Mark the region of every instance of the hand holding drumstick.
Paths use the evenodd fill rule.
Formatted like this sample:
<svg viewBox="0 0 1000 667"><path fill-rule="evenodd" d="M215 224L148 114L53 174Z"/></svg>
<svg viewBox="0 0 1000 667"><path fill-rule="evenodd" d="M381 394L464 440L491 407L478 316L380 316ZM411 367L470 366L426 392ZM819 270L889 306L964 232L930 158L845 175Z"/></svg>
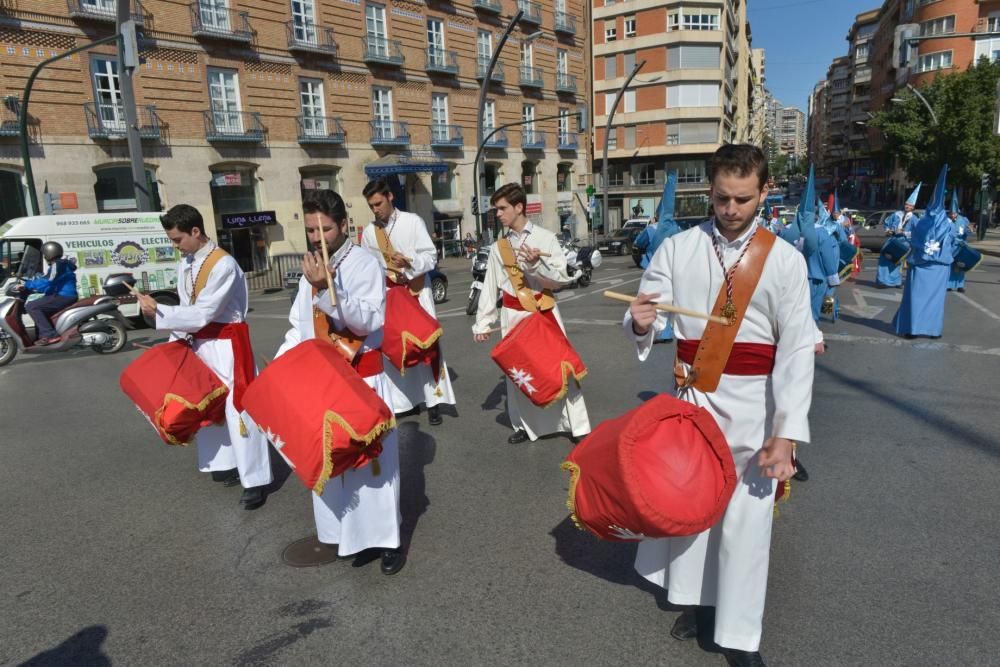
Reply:
<svg viewBox="0 0 1000 667"><path fill-rule="evenodd" d="M605 291L603 296L630 303L630 312L633 321L632 326L635 333L640 336L645 335L652 326L657 316L657 311L671 312L695 318L704 319L721 324L729 325L729 321L725 318L675 306L655 303L660 294L650 294L640 293L635 297L630 296L611 291Z"/></svg>

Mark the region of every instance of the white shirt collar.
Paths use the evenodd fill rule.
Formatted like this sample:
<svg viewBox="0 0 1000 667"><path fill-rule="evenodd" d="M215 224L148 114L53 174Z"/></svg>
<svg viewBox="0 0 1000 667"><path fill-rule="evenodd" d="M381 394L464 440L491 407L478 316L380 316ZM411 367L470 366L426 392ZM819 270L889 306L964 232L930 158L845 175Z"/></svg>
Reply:
<svg viewBox="0 0 1000 667"><path fill-rule="evenodd" d="M523 230L519 233L515 231L510 227L507 232L507 236L520 239L524 239L530 234L533 229L533 223L529 220L522 229Z"/></svg>
<svg viewBox="0 0 1000 667"><path fill-rule="evenodd" d="M722 248L734 248L738 249L744 245L750 237L757 229L757 225L753 224L749 225L746 231L733 241L731 242L724 237L718 229L714 216L711 220L711 229L713 237L716 239Z"/></svg>
<svg viewBox="0 0 1000 667"><path fill-rule="evenodd" d="M214 242L209 241L195 252L193 255L186 256L188 263L193 263L196 261L202 261L214 250L215 246Z"/></svg>
<svg viewBox="0 0 1000 667"><path fill-rule="evenodd" d="M330 259L330 263L332 267L336 267L350 251L352 246L354 245L351 239L347 238Z"/></svg>

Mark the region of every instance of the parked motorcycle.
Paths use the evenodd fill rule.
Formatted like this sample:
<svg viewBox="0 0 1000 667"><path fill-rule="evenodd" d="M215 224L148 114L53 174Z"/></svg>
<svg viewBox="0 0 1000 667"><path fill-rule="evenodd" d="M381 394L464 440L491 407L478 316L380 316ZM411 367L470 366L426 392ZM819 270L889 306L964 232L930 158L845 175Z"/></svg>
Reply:
<svg viewBox="0 0 1000 667"><path fill-rule="evenodd" d="M489 247L480 247L471 261L471 269L473 277L473 281L470 290L469 299L466 310L466 315L475 315L477 311L478 307L479 296L483 288L483 281L485 278L489 255Z"/></svg>
<svg viewBox="0 0 1000 667"><path fill-rule="evenodd" d="M127 325L124 316L119 312L117 298L129 295L128 285L135 286L135 278L130 274L113 274L104 281L104 295L82 299L53 315L51 319L60 341L44 346L36 346L37 332L34 326L26 326L24 321L26 292L20 282L21 276L10 278L4 287L4 296L0 301L0 367L9 364L18 353L50 353L67 351L79 347L89 347L99 354L108 354L120 351L127 343Z"/></svg>
<svg viewBox="0 0 1000 667"><path fill-rule="evenodd" d="M599 250L591 246L577 247L575 242L561 240L560 244L567 261L567 271L573 280L569 285L585 288L591 284L593 270L602 264L602 256Z"/></svg>

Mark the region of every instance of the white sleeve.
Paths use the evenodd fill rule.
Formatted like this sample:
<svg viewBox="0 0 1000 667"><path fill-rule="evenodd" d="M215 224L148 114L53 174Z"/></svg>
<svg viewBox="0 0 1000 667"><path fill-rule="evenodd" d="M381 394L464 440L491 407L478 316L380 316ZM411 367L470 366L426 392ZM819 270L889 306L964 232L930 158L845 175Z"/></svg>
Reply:
<svg viewBox="0 0 1000 667"><path fill-rule="evenodd" d="M499 252L495 244L490 249L486 272L483 282L483 287L480 293L475 323L472 328L473 334L481 334L486 332L499 317L496 301L500 290L500 278L503 267L499 257Z"/></svg>
<svg viewBox="0 0 1000 667"><path fill-rule="evenodd" d="M243 280L234 260L226 258L213 267L206 285L199 295L195 303L188 306L174 306L159 304L156 310L156 330L169 330L183 334L196 332L215 320L223 310L233 295L233 291L238 288L237 280Z"/></svg>
<svg viewBox="0 0 1000 667"><path fill-rule="evenodd" d="M384 323L386 286L384 272L372 262L364 271L357 270L346 273L341 270L337 272L336 281L341 289L337 289L337 306L332 306L327 289L318 291L311 304L331 317L338 328L346 327L358 336L366 336L383 327Z"/></svg>
<svg viewBox="0 0 1000 667"><path fill-rule="evenodd" d="M413 247L411 251L411 267L404 271L404 275L411 279L431 271L437 264L437 250L427 230L425 222L418 216L414 214L407 217L412 221Z"/></svg>
<svg viewBox="0 0 1000 667"><path fill-rule="evenodd" d="M643 274L639 287L639 292L646 294L658 294L657 302L668 304L673 302L672 289L672 277L671 268L673 261L673 245L672 240L668 238L657 249ZM623 322L623 330L627 338L636 343L638 359L643 362L648 356L656 337L666 328L668 315L658 316L653 325L644 335L640 336L635 333L632 326L633 321L630 311L626 310Z"/></svg>
<svg viewBox="0 0 1000 667"><path fill-rule="evenodd" d="M808 442L810 438L808 415L811 403L815 362L815 348L817 327L812 317L805 262L801 255L795 255L782 272L783 291L778 303L777 324L778 338L775 365L772 376L772 387L775 409L772 427L772 435L801 442Z"/></svg>

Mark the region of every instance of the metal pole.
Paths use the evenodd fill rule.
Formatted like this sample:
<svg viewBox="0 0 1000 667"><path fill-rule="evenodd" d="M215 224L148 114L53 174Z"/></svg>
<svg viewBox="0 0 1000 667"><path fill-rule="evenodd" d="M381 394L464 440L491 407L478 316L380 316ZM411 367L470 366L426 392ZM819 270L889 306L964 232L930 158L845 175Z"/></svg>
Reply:
<svg viewBox="0 0 1000 667"><path fill-rule="evenodd" d="M473 163L474 179L474 201L477 212L475 216L477 237L477 243L480 239L482 232L482 221L483 213L479 204L479 194L481 190L485 190L485 174L481 173L479 167L479 160L484 142L484 114L487 91L490 84L493 71L502 49L510 34L523 15L523 10L519 9L509 23L495 48L481 83L478 106L477 129L477 145L478 149Z"/></svg>
<svg viewBox="0 0 1000 667"><path fill-rule="evenodd" d="M938 125L938 119L934 111L926 98L911 84L907 83L906 87L911 90L918 99L922 102L929 112L931 116L934 125Z"/></svg>
<svg viewBox="0 0 1000 667"><path fill-rule="evenodd" d="M611 131L613 119L618 105L626 89L642 67L646 64L646 60L638 62L617 92L606 122L603 143L602 170L603 203L601 220L606 235L609 231L608 215L609 207L608 158L609 136Z"/></svg>
<svg viewBox="0 0 1000 667"><path fill-rule="evenodd" d="M130 160L137 211L151 211L151 200L145 172L132 78L136 68L137 62L126 66L125 39L119 41L118 51L119 82L121 93L121 100L125 116L127 143ZM124 30L130 30L134 35L134 24L126 26L131 20L131 0L117 0L117 34L124 34ZM131 45L137 49L137 44ZM132 55L137 57L137 51Z"/></svg>
<svg viewBox="0 0 1000 667"><path fill-rule="evenodd" d="M116 41L121 37L117 34L72 49L43 61L34 68L25 85L19 122L19 128L22 160L24 164L26 184L29 192L29 199L32 215L38 215L40 210L31 166L28 142L27 123L30 96L35 80L43 68L50 64L71 56L76 53Z"/></svg>

